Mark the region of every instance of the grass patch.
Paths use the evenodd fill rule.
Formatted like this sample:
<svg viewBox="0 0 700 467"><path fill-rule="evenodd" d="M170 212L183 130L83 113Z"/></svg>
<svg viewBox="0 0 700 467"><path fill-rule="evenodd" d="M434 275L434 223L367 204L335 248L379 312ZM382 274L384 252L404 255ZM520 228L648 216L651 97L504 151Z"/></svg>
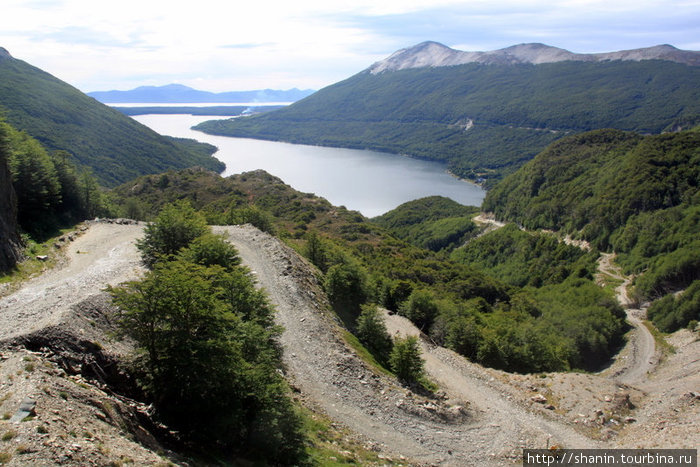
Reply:
<svg viewBox="0 0 700 467"><path fill-rule="evenodd" d="M23 251L26 259L15 266L15 268L5 273L0 273L0 284L9 284L9 288L5 289L6 294L16 289L19 285L33 277L45 271L54 268L62 254L62 249L57 249L52 246L57 242L58 238L69 232L75 231L75 227L69 227L71 228L61 229L57 235L41 243L36 242L30 238L23 236L26 245ZM46 260L39 260L36 256L47 256Z"/></svg>
<svg viewBox="0 0 700 467"><path fill-rule="evenodd" d="M327 467L354 465L406 465L406 460L396 460L388 458L363 446L359 441L353 439L349 431L340 427L323 415L312 412L302 407L301 411L304 421L304 428L309 440L307 450L309 465Z"/></svg>
<svg viewBox="0 0 700 467"><path fill-rule="evenodd" d="M375 372L391 376L395 376L393 372L381 365L376 359L353 334L346 329L342 330L344 341L355 351L356 355L372 368Z"/></svg>
<svg viewBox="0 0 700 467"><path fill-rule="evenodd" d="M666 341L665 334L656 328L651 321L645 320L643 321L643 325L647 328L654 338L656 347L662 351L662 357L668 355L675 354L675 348L670 344Z"/></svg>

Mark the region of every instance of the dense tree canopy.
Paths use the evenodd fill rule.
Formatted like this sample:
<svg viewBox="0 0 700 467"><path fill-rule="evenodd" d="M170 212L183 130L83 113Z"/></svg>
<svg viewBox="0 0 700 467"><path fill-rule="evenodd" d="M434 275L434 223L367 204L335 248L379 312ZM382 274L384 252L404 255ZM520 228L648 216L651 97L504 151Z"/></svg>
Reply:
<svg viewBox="0 0 700 467"><path fill-rule="evenodd" d="M281 373L281 348L277 342L281 330L273 324L273 309L263 292L256 289L248 272L240 266L234 249L221 237L212 235L207 228L201 229L198 215L186 202L167 206L152 225L151 232L140 244L147 263L153 251L180 252L176 255L159 256L143 279L110 289L115 302L122 310L121 326L138 344L137 358L139 382L156 406L158 414L171 426L202 447L229 455L242 455L275 463L297 463L304 455L303 437L299 418L288 396L288 389Z"/></svg>

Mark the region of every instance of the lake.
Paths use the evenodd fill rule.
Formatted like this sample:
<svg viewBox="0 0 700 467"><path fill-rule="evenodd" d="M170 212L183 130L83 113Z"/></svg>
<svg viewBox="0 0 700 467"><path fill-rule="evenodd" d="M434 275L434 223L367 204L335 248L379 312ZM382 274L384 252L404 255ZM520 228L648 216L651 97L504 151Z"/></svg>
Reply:
<svg viewBox="0 0 700 467"><path fill-rule="evenodd" d="M140 115L132 118L164 135L189 138L215 145L220 149L214 156L226 164L225 176L252 170L261 169L280 178L295 189L323 197L335 205L358 211L368 217L373 217L384 213L407 201L433 195L441 195L466 205L480 206L486 192L478 186L449 175L444 164L373 151L301 145L259 140L208 135L191 129L193 125L216 117L184 115Z"/></svg>

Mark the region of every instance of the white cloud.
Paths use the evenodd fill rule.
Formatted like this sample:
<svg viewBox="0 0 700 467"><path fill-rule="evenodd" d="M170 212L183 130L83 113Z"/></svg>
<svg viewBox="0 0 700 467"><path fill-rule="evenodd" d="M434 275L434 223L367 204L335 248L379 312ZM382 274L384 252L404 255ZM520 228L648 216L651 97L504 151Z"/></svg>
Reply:
<svg viewBox="0 0 700 467"><path fill-rule="evenodd" d="M503 47L521 42L539 41L581 52L604 51L653 45L664 41L689 50L697 47L700 30L700 1L608 0L515 1L469 0L358 0L351 2L332 0L299 0L288 2L264 0L241 2L214 0L183 2L156 0L3 0L0 45L6 47L12 54L58 76L85 91L134 87L141 84L165 84L175 81L215 91L277 87L321 87L349 76L398 49L426 40L435 40L467 50L483 50Z"/></svg>

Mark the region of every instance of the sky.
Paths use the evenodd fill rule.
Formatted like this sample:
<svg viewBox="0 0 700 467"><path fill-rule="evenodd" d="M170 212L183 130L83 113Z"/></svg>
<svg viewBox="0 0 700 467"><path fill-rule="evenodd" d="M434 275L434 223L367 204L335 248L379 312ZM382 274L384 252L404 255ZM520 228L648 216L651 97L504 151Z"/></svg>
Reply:
<svg viewBox="0 0 700 467"><path fill-rule="evenodd" d="M494 50L521 43L539 42L580 53L606 52L668 44L687 50L700 50L700 0L537 0L288 0L200 0L189 2L169 0L2 0L0 46L6 48L12 55L50 73L85 92L130 89L143 85L181 84L212 92L264 89L318 89L354 75L397 50L431 39L459 50L474 51Z"/></svg>

